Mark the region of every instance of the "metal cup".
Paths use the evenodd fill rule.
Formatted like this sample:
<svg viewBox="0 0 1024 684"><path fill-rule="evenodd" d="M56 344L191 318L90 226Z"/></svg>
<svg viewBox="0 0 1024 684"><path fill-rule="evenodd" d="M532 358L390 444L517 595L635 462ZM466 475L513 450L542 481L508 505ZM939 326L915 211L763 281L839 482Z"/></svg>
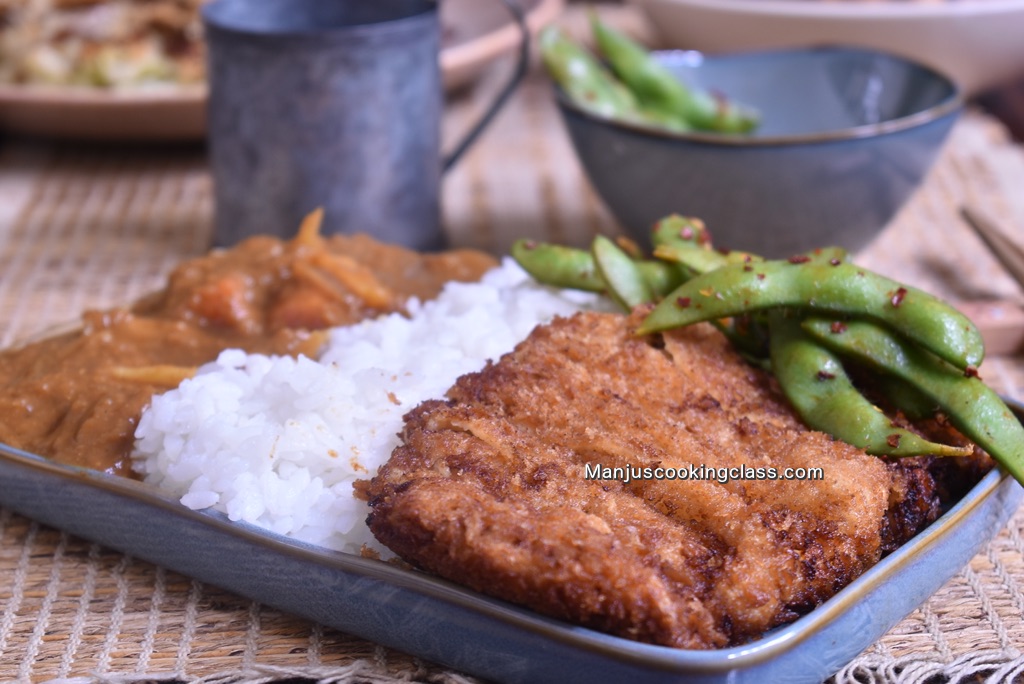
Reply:
<svg viewBox="0 0 1024 684"><path fill-rule="evenodd" d="M254 234L293 236L303 216L319 206L325 209L323 233L369 233L382 240L428 251L446 245L440 222L440 180L491 119L526 72L529 34L515 0L501 0L517 20L523 37L518 68L489 110L447 157L442 158L440 147L443 88L438 60L441 30L436 0L216 0L202 8L208 51L209 96L207 137L214 180L215 210L214 245L227 246Z"/></svg>

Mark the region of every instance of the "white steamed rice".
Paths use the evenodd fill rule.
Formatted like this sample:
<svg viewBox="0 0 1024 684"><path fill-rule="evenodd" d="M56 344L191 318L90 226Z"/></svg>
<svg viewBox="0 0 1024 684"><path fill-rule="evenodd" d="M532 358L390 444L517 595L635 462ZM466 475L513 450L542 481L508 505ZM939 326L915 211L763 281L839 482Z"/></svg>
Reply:
<svg viewBox="0 0 1024 684"><path fill-rule="evenodd" d="M365 525L368 506L353 497L353 482L372 477L397 445L403 415L424 400L441 397L460 375L482 369L486 362L508 352L538 324L583 309L606 306L598 296L543 287L534 282L509 258L477 283L449 283L434 301L408 303L409 317L395 314L330 331L328 346L319 360L247 354L229 349L176 389L153 398L136 431L134 466L146 479L193 509L215 508L236 521L245 521L287 536L334 549L358 553L363 545L383 552Z"/></svg>

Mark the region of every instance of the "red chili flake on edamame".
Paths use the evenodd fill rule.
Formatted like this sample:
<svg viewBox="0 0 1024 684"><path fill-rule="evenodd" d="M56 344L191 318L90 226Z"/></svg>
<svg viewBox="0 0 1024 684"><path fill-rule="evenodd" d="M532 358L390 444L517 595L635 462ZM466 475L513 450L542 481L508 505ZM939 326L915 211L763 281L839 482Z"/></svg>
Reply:
<svg viewBox="0 0 1024 684"><path fill-rule="evenodd" d="M688 241L694 238L694 230L690 227L686 227L681 230L680 235L681 238Z"/></svg>
<svg viewBox="0 0 1024 684"><path fill-rule="evenodd" d="M758 280L764 280L766 276L765 275L764 273L760 273L756 275L756 276Z"/></svg>
<svg viewBox="0 0 1024 684"><path fill-rule="evenodd" d="M973 366L968 366L964 371L964 376L970 378L980 378L980 374L977 368Z"/></svg>
<svg viewBox="0 0 1024 684"><path fill-rule="evenodd" d="M832 258L829 263L833 266L839 266L842 262L840 259L836 258Z"/></svg>
<svg viewBox="0 0 1024 684"><path fill-rule="evenodd" d="M906 288L900 286L892 296L890 301L893 307L899 307L903 300L907 294Z"/></svg>
<svg viewBox="0 0 1024 684"><path fill-rule="evenodd" d="M835 374L824 370L819 370L817 373L817 379L821 381L830 380L835 379Z"/></svg>
<svg viewBox="0 0 1024 684"><path fill-rule="evenodd" d="M789 257L788 261L792 264L802 264L811 261L811 257L804 255L796 255Z"/></svg>
<svg viewBox="0 0 1024 684"><path fill-rule="evenodd" d="M538 243L533 240L528 240L523 243L524 249L528 250L532 250L536 249Z"/></svg>
<svg viewBox="0 0 1024 684"><path fill-rule="evenodd" d="M833 321L830 327L830 331L834 334L841 334L847 330L847 325L840 321Z"/></svg>
<svg viewBox="0 0 1024 684"><path fill-rule="evenodd" d="M900 443L901 437L899 434L890 434L886 439L887 444L894 449L898 447Z"/></svg>
<svg viewBox="0 0 1024 684"><path fill-rule="evenodd" d="M691 304L691 298L687 297L679 297L676 301L676 305L680 308L688 308Z"/></svg>

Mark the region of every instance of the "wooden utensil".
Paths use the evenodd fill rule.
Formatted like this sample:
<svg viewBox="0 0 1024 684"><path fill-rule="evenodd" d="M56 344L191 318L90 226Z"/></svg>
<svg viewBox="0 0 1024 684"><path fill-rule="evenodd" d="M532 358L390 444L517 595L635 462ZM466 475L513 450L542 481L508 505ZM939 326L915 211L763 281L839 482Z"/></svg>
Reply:
<svg viewBox="0 0 1024 684"><path fill-rule="evenodd" d="M978 327L985 341L987 353L993 355L1011 355L1024 350L1024 309L1014 302L994 300L977 302L962 302L957 305ZM1005 227L977 208L965 206L960 211L966 222L978 235L1011 276L1024 288L1024 244Z"/></svg>

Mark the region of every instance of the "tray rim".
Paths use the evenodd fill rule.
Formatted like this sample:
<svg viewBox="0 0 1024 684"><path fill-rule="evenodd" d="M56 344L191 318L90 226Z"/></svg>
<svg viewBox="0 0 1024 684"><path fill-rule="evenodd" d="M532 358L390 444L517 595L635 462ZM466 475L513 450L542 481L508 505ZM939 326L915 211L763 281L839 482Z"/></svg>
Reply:
<svg viewBox="0 0 1024 684"><path fill-rule="evenodd" d="M61 480L78 482L180 518L201 524L272 553L398 587L528 632L584 653L598 654L626 665L636 665L669 673L718 675L768 664L790 652L850 611L855 605L921 555L948 539L967 518L1001 489L1011 477L1000 468L994 468L934 522L809 613L746 644L722 649L698 651L641 643L566 623L470 590L448 581L414 570L404 569L389 563L309 544L242 522L232 522L222 512L191 510L147 483L81 467L62 464L0 443L0 459ZM1008 402L1018 414L1024 411L1024 406L1016 402ZM99 541L125 554L132 551ZM0 506L7 506L1 492Z"/></svg>

